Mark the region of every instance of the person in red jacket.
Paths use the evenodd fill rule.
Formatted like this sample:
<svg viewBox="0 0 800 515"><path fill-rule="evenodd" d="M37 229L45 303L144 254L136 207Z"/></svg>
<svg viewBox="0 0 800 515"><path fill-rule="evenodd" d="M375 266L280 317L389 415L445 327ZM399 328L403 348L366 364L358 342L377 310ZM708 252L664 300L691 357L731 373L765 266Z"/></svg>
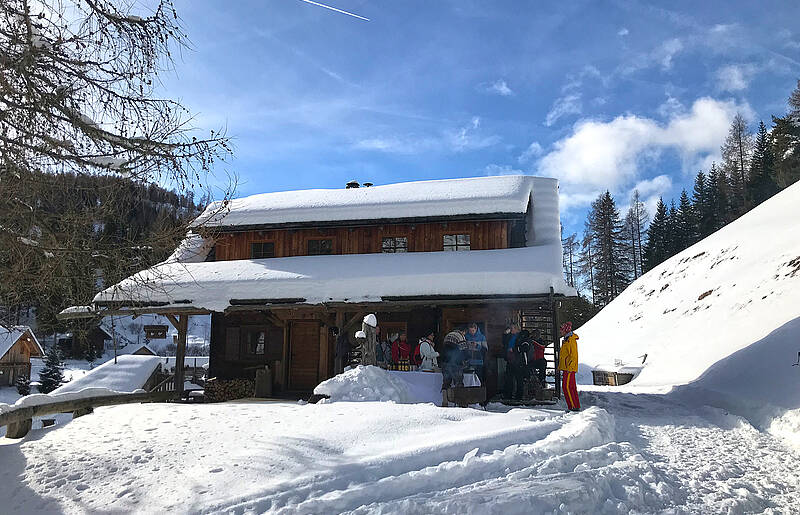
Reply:
<svg viewBox="0 0 800 515"><path fill-rule="evenodd" d="M531 336L532 350L531 368L535 371L540 384L543 388L545 385L547 362L544 353L546 345L542 344L541 334L539 329L533 329Z"/></svg>
<svg viewBox="0 0 800 515"><path fill-rule="evenodd" d="M392 358L394 363L397 364L401 360L410 360L410 346L407 340L407 336L406 332L401 332L398 337L392 345Z"/></svg>

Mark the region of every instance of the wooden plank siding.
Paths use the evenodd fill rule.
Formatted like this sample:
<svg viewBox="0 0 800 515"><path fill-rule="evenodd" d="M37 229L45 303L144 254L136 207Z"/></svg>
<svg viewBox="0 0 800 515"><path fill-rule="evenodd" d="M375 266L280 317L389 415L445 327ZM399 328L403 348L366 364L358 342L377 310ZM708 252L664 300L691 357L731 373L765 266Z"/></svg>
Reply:
<svg viewBox="0 0 800 515"><path fill-rule="evenodd" d="M333 243L332 254L357 254L378 253L382 252L382 238L387 237L408 237L408 252L442 251L444 234L470 234L471 250L503 249L509 247L509 220L494 220L490 221L469 221L437 222L413 224L389 224L369 226L309 229L285 229L228 233L219 235L216 244L215 257L216 261L251 259L251 244L258 242L274 242L274 257L302 256L307 254L309 240L320 239L331 239Z"/></svg>

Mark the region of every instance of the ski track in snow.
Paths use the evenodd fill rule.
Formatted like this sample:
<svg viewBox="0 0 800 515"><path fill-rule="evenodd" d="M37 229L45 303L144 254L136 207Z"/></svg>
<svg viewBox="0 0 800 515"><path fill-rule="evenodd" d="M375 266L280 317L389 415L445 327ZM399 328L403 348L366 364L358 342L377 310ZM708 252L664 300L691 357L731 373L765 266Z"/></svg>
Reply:
<svg viewBox="0 0 800 515"><path fill-rule="evenodd" d="M8 507L15 513L111 511L127 512L322 513L627 513L789 513L800 503L800 453L769 433L758 431L745 420L715 408L686 405L667 396L608 392L581 392L584 411L575 415L552 409L514 409L504 413L388 403L337 403L305 406L285 403L234 403L198 406L150 405L104 408L60 427L35 431L20 443L0 439L0 498L12 500Z"/></svg>

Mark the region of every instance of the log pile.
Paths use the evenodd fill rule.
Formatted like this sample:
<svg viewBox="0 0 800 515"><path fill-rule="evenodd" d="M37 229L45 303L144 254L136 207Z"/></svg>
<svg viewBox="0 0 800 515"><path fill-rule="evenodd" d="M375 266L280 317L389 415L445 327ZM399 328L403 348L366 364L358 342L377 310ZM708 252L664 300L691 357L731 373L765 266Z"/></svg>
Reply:
<svg viewBox="0 0 800 515"><path fill-rule="evenodd" d="M205 385L205 398L206 402L220 402L243 398L254 397L255 381L251 379L239 379L223 380L215 378L210 378Z"/></svg>

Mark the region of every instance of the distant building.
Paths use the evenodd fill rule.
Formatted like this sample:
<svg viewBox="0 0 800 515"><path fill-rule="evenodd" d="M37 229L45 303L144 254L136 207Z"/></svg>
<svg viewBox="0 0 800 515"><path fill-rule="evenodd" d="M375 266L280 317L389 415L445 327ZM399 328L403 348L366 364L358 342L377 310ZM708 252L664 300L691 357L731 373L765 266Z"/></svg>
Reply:
<svg viewBox="0 0 800 515"><path fill-rule="evenodd" d="M30 357L43 357L44 351L29 326L13 326L8 328L0 327L0 386L12 386L21 375L30 378L31 368Z"/></svg>

